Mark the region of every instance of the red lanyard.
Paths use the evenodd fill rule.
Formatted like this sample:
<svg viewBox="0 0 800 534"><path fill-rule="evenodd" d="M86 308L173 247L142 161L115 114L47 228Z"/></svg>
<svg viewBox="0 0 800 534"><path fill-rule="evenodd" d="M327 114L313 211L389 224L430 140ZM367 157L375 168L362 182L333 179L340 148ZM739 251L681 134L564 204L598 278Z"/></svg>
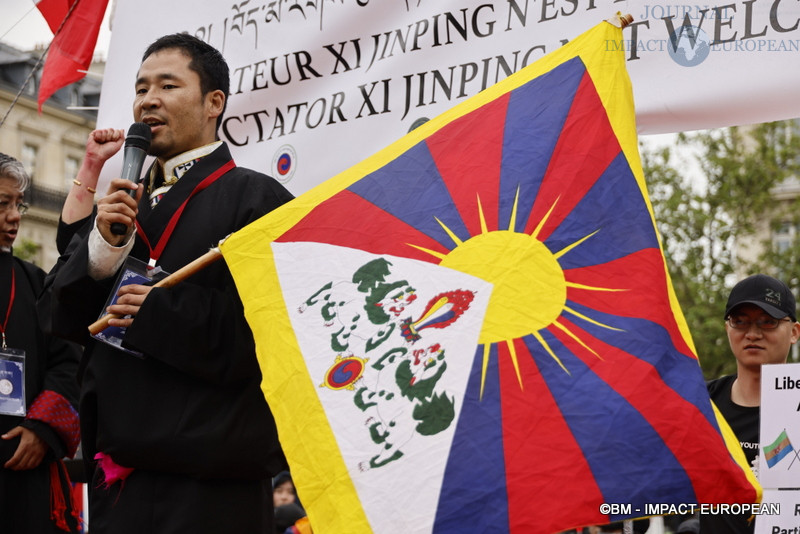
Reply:
<svg viewBox="0 0 800 534"><path fill-rule="evenodd" d="M153 268L163 252L186 206L191 198L196 194L208 187L224 174L235 167L234 161L230 160L225 164L198 184L190 194L173 214L156 244L154 250L137 220L136 222L136 232L146 245L150 253L150 260L148 263L148 268Z"/></svg>
<svg viewBox="0 0 800 534"><path fill-rule="evenodd" d="M12 308L15 296L15 273L12 260L11 279L11 289L9 299L8 307L5 319L0 330L0 334L2 334L2 348L5 349L7 348L6 341L6 336L5 334Z"/></svg>

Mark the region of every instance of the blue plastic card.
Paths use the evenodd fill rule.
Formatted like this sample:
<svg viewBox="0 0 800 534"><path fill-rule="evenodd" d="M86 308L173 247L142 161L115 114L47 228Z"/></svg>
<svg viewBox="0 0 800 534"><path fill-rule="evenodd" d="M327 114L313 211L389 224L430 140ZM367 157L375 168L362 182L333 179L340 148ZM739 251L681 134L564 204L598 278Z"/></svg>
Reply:
<svg viewBox="0 0 800 534"><path fill-rule="evenodd" d="M150 285L167 276L167 273L159 268L155 269L151 269L143 262L134 258L128 258L125 263L121 271L103 310L116 303L118 296L118 292L121 287L131 284ZM92 337L98 340L110 344L122 351L141 358L145 356L140 352L128 349L121 345L127 329L124 327L109 326ZM105 315L105 311L101 316Z"/></svg>

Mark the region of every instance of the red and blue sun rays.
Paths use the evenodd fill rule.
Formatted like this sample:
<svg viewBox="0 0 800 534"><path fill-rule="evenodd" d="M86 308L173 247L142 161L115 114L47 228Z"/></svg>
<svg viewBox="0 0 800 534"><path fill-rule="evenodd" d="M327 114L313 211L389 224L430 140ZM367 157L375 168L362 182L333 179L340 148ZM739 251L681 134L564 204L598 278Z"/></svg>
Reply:
<svg viewBox="0 0 800 534"><path fill-rule="evenodd" d="M501 229L507 229L519 188L517 211L526 215L515 221L514 231L525 232L534 203L539 195L546 173L550 176L558 196L568 192L572 183L577 177L560 172L547 171L553 162L557 147L564 147L564 127L582 81L587 75L582 63L576 58L512 92L509 99L509 107L506 117L499 202L500 206L499 214ZM581 138L587 151L596 141L587 136ZM550 206L547 206L535 222L531 219L535 226ZM587 189L584 185L577 194L582 194ZM551 204L556 199L548 197L546 202Z"/></svg>

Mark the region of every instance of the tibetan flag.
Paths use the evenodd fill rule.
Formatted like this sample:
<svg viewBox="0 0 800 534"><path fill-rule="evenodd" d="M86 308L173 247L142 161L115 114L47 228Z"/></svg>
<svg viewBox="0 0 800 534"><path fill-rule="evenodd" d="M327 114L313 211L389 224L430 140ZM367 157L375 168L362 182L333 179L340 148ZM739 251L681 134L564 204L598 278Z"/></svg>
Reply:
<svg viewBox="0 0 800 534"><path fill-rule="evenodd" d="M83 78L91 63L100 28L107 5L108 0L41 0L36 4L55 36L49 48L43 69L39 88L38 107L40 113L43 104L53 93L66 86Z"/></svg>
<svg viewBox="0 0 800 534"><path fill-rule="evenodd" d="M621 30L605 21L553 53L421 126L390 146L234 234L220 246L240 292L255 337L263 383L295 481L315 533L551 532L652 514L652 504L757 502L762 494L733 435L710 402L689 332L671 286L639 160L631 87L625 64Z"/></svg>
<svg viewBox="0 0 800 534"><path fill-rule="evenodd" d="M786 431L784 429L772 444L768 445L763 448L764 456L770 469L774 466L782 459L794 450Z"/></svg>

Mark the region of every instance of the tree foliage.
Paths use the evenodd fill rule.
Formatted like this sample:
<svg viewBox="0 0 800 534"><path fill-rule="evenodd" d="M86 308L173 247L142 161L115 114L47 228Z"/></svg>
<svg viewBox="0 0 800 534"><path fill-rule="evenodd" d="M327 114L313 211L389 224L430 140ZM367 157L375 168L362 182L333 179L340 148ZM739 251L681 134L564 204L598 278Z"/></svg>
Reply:
<svg viewBox="0 0 800 534"><path fill-rule="evenodd" d="M13 254L23 260L36 264L36 257L41 249L41 245L27 239L23 239L17 242L13 248Z"/></svg>
<svg viewBox="0 0 800 534"><path fill-rule="evenodd" d="M800 239L785 240L777 247L773 237L778 230L800 229L800 184L793 177L800 176L800 140L796 122L776 122L747 127L736 127L678 135L677 146L642 151L642 159L649 192L675 292L687 321L705 376L709 379L735 371L735 361L731 354L723 323L725 306L730 289L738 279L756 272L763 272L780 278L796 290L800 285ZM676 156L688 152L699 170L696 176L682 172L691 162ZM797 194L780 195L780 187L797 182ZM800 233L792 231L790 237Z"/></svg>

